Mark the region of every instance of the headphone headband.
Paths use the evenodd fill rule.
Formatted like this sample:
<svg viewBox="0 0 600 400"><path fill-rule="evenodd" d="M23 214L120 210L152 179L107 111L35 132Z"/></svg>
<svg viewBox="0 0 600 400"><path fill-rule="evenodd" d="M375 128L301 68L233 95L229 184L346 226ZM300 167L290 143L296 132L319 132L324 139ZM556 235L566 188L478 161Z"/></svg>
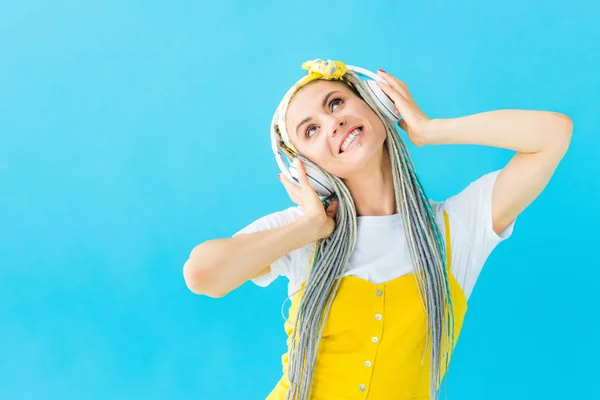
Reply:
<svg viewBox="0 0 600 400"><path fill-rule="evenodd" d="M347 65L347 69L361 75L365 76L374 80L382 83L386 83L385 80L376 74L366 69L359 67L355 66Z"/></svg>

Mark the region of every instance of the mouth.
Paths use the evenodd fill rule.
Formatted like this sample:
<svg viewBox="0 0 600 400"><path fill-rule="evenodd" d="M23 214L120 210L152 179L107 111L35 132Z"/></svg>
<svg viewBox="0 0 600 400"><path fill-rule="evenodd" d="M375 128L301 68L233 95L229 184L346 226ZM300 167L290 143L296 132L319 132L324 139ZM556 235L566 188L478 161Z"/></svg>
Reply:
<svg viewBox="0 0 600 400"><path fill-rule="evenodd" d="M339 144L338 151L338 155L346 151L356 143L362 135L364 128L361 126L354 126L347 131L341 139Z"/></svg>

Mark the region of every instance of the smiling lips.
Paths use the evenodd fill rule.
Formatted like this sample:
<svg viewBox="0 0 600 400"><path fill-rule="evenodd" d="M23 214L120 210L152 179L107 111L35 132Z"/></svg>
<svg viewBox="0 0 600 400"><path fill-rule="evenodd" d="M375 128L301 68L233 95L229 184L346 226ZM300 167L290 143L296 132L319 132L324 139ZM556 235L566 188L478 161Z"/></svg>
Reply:
<svg viewBox="0 0 600 400"><path fill-rule="evenodd" d="M342 138L339 145L338 152L341 153L348 150L358 139L362 134L363 130L362 126L353 126L355 127L350 128ZM348 146L345 150L342 150L342 148L348 139L355 130L359 130L359 133L355 135Z"/></svg>

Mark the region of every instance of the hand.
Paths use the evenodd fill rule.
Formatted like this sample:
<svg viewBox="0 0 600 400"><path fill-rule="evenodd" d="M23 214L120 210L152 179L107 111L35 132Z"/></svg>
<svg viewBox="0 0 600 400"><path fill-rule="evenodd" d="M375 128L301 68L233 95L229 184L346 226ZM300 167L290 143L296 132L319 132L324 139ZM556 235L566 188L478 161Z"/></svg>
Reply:
<svg viewBox="0 0 600 400"><path fill-rule="evenodd" d="M405 131L406 131L411 142L415 145L420 147L428 143L425 136L426 127L431 121L418 106L412 97L406 84L393 76L379 69L377 74L389 84L387 85L377 81L377 84L392 100L401 117L398 126Z"/></svg>
<svg viewBox="0 0 600 400"><path fill-rule="evenodd" d="M292 201L300 206L304 209L304 214L301 218L309 228L316 238L315 240L321 239L329 236L333 233L335 226L335 217L338 206L338 200L333 200L326 210L315 190L310 185L305 171L303 162L296 158L298 175L300 186L288 180L284 174L280 174L279 177L290 197Z"/></svg>

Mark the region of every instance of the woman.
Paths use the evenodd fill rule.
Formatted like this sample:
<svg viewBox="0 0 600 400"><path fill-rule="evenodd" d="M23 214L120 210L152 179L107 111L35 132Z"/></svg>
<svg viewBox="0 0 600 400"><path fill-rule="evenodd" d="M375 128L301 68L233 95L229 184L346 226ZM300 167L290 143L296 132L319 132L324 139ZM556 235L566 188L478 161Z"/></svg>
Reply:
<svg viewBox="0 0 600 400"><path fill-rule="evenodd" d="M544 111L500 110L452 119L429 119L415 103L406 84L380 69L378 86L392 101L401 118L397 124L417 147L432 144L478 144L516 150L516 155L503 169L482 176L458 194L441 203L429 200L420 184L403 141L367 84L339 61L313 60L302 65L309 73L290 88L277 110L271 132L281 150L296 161L298 185L281 175L282 183L297 206L262 217L229 238L211 240L195 247L184 267L185 282L193 292L219 298L248 280L265 287L278 276L287 276L292 303L285 326L289 350L283 357L283 376L267 399L437 399L440 383L447 369L467 308L467 301L484 262L498 243L511 235L515 219L544 189L570 144L572 121L565 115ZM317 194L315 183L307 177L306 171L320 171L335 194L324 199Z"/></svg>

